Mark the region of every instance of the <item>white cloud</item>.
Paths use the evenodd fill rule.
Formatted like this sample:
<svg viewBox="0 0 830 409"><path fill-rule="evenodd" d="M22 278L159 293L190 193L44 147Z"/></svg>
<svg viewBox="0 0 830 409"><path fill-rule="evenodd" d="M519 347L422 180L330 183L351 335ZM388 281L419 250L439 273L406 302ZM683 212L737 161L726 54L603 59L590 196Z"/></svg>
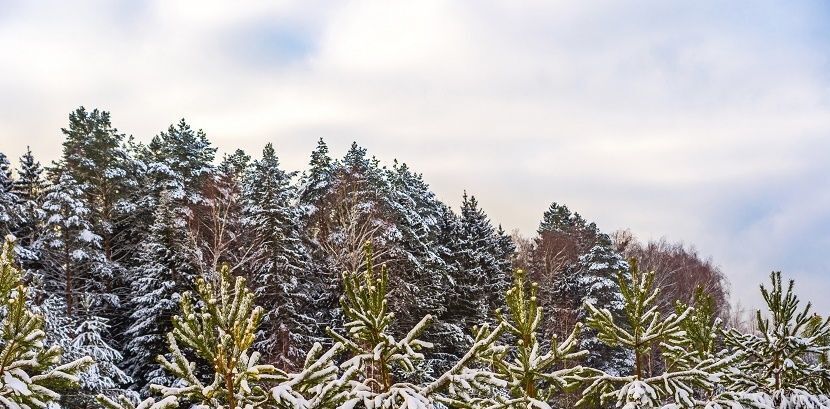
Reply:
<svg viewBox="0 0 830 409"><path fill-rule="evenodd" d="M57 2L12 4L0 21L0 150L16 156L29 144L46 161L58 156L67 113L79 104L111 110L116 126L145 140L183 115L227 152L239 146L255 154L267 140L275 142L287 167L302 168L318 136L326 137L337 152L354 139L384 160L399 157L421 171L443 199L456 204L463 188L475 194L495 219L530 232L550 201L565 202L608 230L628 226L645 238L665 235L695 243L703 254L712 254L732 278L736 296L756 304L755 287L772 267L788 267L818 295L829 290L825 262L809 248L830 241L830 234L812 226L830 224L821 193L829 187L823 179L830 126L830 78L827 74L826 10L813 3L627 2L568 3L534 2L355 2L328 4L311 2L254 2L230 5L218 2L91 3L86 6Z"/></svg>

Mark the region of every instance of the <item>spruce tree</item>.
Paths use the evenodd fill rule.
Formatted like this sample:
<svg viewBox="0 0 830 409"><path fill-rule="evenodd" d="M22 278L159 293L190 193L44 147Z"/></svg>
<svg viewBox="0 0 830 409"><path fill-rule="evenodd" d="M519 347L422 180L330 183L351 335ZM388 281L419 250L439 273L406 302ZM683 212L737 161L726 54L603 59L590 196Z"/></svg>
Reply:
<svg viewBox="0 0 830 409"><path fill-rule="evenodd" d="M43 267L43 285L46 291L63 296L68 316L72 316L80 300L90 294L96 295L98 303L95 308L102 308L104 304L117 304L118 300L106 293L105 283L113 277L103 253L101 237L93 232L94 228L90 220L91 212L83 200L83 190L76 180L68 173L63 173L57 176L57 181L46 192L42 209L46 219L42 233L35 246L41 255L41 263Z"/></svg>
<svg viewBox="0 0 830 409"><path fill-rule="evenodd" d="M16 207L19 200L13 191L13 181L10 163L6 155L0 152L0 234L4 237L15 232L20 221Z"/></svg>
<svg viewBox="0 0 830 409"><path fill-rule="evenodd" d="M395 240L391 256L392 261L387 264L396 273L391 278L390 309L395 313L402 327L407 328L417 323L426 313L441 317L445 311L448 286L447 275L448 265L437 249L439 241L442 240L439 224L444 208L424 181L422 175L415 173L405 164L400 164L396 161L391 169L386 169L387 189L384 193L399 235ZM425 337L443 344L448 340L432 336L437 328L431 327ZM443 366L427 365L425 371L436 370L426 376L441 372ZM445 345L436 345L440 350Z"/></svg>
<svg viewBox="0 0 830 409"><path fill-rule="evenodd" d="M479 206L475 197L469 197L464 193L458 229L456 253L454 257L456 277L453 277L451 299L447 308L459 319L458 323L465 331L480 323L485 322L492 316L492 312L501 305L498 300L498 294L503 294L508 287L509 260L503 259L505 252L497 232L484 212Z"/></svg>
<svg viewBox="0 0 830 409"><path fill-rule="evenodd" d="M70 362L61 364L61 349L56 346L47 346L44 342L45 338L43 318L31 312L27 306L27 290L21 280L21 272L14 266L13 241L7 237L0 255L0 302L2 306L2 319L0 323L0 390L0 405L9 408L46 408L56 403L61 397L61 391L68 391L77 387L79 373L92 363L92 359L86 356Z"/></svg>
<svg viewBox="0 0 830 409"><path fill-rule="evenodd" d="M625 276L629 267L622 257L611 248L610 240L605 239L598 245L594 246L588 253L579 258L576 269L574 290L582 301L577 313L577 317L580 322L584 322L589 316L589 311L585 305L590 304L599 309L607 309L618 322L625 318L624 301L617 280L619 273ZM605 344L598 338L596 330L585 328L580 335L580 348L590 352L584 364L612 375L627 375L625 370L632 367L632 357L631 352L619 347L615 348Z"/></svg>
<svg viewBox="0 0 830 409"><path fill-rule="evenodd" d="M317 213L324 197L328 192L333 181L335 168L335 163L329 155L329 150L327 145L321 137L310 157L309 168L301 177L298 195L298 199L302 212L312 225L316 224L313 216Z"/></svg>
<svg viewBox="0 0 830 409"><path fill-rule="evenodd" d="M171 318L176 310L181 293L190 288L198 274L199 258L192 246L192 241L187 225L187 216L186 209L176 205L177 201L166 191L161 194L160 202L154 214L154 221L150 229L150 234L143 244L139 264L132 272L132 278L130 308L130 324L125 333L127 340L125 349L128 353L126 361L127 372L133 379L135 388L146 391L150 383L165 384L171 380L153 364L153 358L165 351L165 336L172 328Z"/></svg>
<svg viewBox="0 0 830 409"><path fill-rule="evenodd" d="M296 193L290 182L294 175L281 169L273 147L269 142L263 150L262 157L254 163L247 179L246 194L247 198L246 221L249 236L253 236L259 250L251 266L251 276L253 289L260 303L274 307L265 313L261 345L267 356L276 359L280 368L288 368L300 363L304 351L312 345L316 331L315 318L306 314L313 301L311 276L312 272L310 255L305 246L299 224L300 216L294 204Z"/></svg>
<svg viewBox="0 0 830 409"><path fill-rule="evenodd" d="M110 395L118 394L127 385L131 382L131 378L125 374L119 366L123 358L121 353L106 341L110 336L111 327L107 319L96 314L91 296L81 301L81 309L73 321L74 329L69 333L72 337L66 350L67 359L79 359L86 356L91 357L94 363L85 371L80 374L79 379L82 394L64 400L67 407L78 407L82 405L90 405L94 400L95 395L102 393Z"/></svg>
<svg viewBox="0 0 830 409"><path fill-rule="evenodd" d="M35 160L31 151L28 146L26 151L19 161L18 176L14 183L13 190L18 200L17 210L20 217L20 221L14 233L17 238L18 251L22 267L26 269L34 269L38 267L37 261L39 257L34 247L36 238L41 229L41 225L44 219L41 207L42 201L42 194L45 186L45 182L42 175L43 170L39 162Z"/></svg>

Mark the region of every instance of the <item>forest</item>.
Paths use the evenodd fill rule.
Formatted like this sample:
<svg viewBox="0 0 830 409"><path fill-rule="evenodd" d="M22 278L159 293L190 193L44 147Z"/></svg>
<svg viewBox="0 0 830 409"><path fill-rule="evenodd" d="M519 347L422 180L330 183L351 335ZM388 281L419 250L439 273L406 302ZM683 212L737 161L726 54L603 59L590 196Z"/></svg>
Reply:
<svg viewBox="0 0 830 409"><path fill-rule="evenodd" d="M750 314L730 302L728 281L716 263L680 241L641 241L628 230L607 232L567 205L555 201L542 213L537 231L530 236L506 231L486 214L473 193L463 193L458 211L439 199L419 172L402 162L383 163L354 142L342 158L334 158L321 138L301 173L284 169L271 142L253 156L241 150L220 157L204 132L181 119L143 144L114 128L109 112L81 107L70 113L60 159L44 165L28 150L16 164L0 151L0 237L6 238L0 263L0 348L0 404L9 408L98 408L121 409L205 408L490 408L830 408L830 322L796 297L794 283L774 271L760 288L766 306Z"/></svg>

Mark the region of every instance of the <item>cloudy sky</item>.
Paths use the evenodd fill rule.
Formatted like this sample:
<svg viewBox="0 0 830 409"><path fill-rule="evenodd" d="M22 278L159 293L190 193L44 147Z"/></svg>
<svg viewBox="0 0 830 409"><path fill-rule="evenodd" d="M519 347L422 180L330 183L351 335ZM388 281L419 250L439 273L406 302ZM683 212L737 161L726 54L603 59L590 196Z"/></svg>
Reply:
<svg viewBox="0 0 830 409"><path fill-rule="evenodd" d="M830 125L830 6L824 1L605 1L583 2L517 1L299 2L117 1L0 1L0 150L15 158L29 145L44 162L57 158L68 113L79 105L109 110L118 129L144 141L181 117L205 130L222 152L240 147L254 154L268 141L274 142L286 167L302 170L317 138L324 137L338 156L353 139L384 161L397 157L421 171L442 199L456 206L464 189L477 196L487 212L506 227L531 233L550 201L566 203L607 231L628 227L642 239L665 237L695 244L702 254L713 257L731 279L733 296L745 304L758 304L757 286L775 268L798 280L798 292L814 300L822 313L830 313Z"/></svg>

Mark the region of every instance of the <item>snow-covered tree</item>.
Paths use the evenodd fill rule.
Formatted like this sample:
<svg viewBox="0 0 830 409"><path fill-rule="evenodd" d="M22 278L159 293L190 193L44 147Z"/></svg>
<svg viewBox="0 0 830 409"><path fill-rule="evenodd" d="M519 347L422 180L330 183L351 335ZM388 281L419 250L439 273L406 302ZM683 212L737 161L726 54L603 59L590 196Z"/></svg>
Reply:
<svg viewBox="0 0 830 409"><path fill-rule="evenodd" d="M75 198L84 202L89 210L88 218L92 224L94 233L101 237L101 246L107 263L116 261L116 255L120 255L119 242L119 231L115 229L119 219L127 216L134 207L125 200L136 185L133 167L134 163L124 145L125 135L120 133L112 125L109 112L97 110L87 111L83 106L69 114L69 127L61 129L66 137L63 143L63 156L56 166L59 173L67 173L83 187L83 195Z"/></svg>
<svg viewBox="0 0 830 409"><path fill-rule="evenodd" d="M825 341L830 334L830 318L814 322L809 301L802 309L799 298L793 293L794 281L790 280L786 287L782 283L781 272L772 272L771 277L771 288L761 285L761 292L767 305L766 315L759 310L756 314L758 333L743 334L733 329L726 333L726 341L729 347L746 355L737 365L738 371L730 376L726 386L728 390L736 393L760 395L769 407L793 409L830 407L828 396L830 385L830 368L810 356L826 354L830 349Z"/></svg>
<svg viewBox="0 0 830 409"><path fill-rule="evenodd" d="M575 270L573 291L577 293L582 302L577 311L577 318L581 323L588 318L589 312L585 305L590 304L599 309L607 309L618 322L624 318L624 301L617 280L619 273L625 275L629 267L626 261L611 248L610 240L605 240L595 246L586 254L580 257ZM620 347L610 347L599 340L596 330L589 328L584 328L579 341L580 348L589 352L585 365L613 375L625 375L627 370L633 366L631 351Z"/></svg>
<svg viewBox="0 0 830 409"><path fill-rule="evenodd" d="M67 315L71 316L81 299L90 294L96 295L97 309L106 303L118 305L118 299L110 294L106 293L105 283L112 279L112 273L104 256L100 236L93 232L93 227L90 220L91 212L82 199L84 194L82 188L70 174L64 172L59 175L55 184L47 190L42 208L46 218L42 233L35 245L40 255L40 263L43 269L43 286L46 291L63 295L67 311Z"/></svg>
<svg viewBox="0 0 830 409"><path fill-rule="evenodd" d="M262 347L267 356L277 359L279 368L288 368L300 363L306 349L313 345L313 336L316 332L316 323L313 317L305 314L313 301L310 276L312 272L310 255L305 247L299 224L299 214L294 204L295 192L290 183L293 174L282 170L273 147L269 142L263 150L262 158L256 161L247 177L246 196L246 223L247 236L252 237L258 247L256 256L250 264L250 273L253 288L259 303L274 306L266 312L263 328Z"/></svg>
<svg viewBox="0 0 830 409"><path fill-rule="evenodd" d="M654 272L639 272L635 261L630 266L630 278L618 274L626 320L620 320L607 308L600 309L590 303L586 303L589 313L587 325L596 331L598 339L610 347L622 347L634 354L634 367L623 372L631 375L620 375L601 372L590 379L588 387L583 390L582 398L578 404L601 405L611 402L626 409L656 408L668 403L677 408L695 406L694 386L710 377L708 372L693 368L679 368L675 371L670 368L661 373L652 373L648 364L649 354L653 348L663 351L681 347L685 341L682 324L692 309L688 308L678 314L671 314L666 317L661 316L655 303L659 290L653 288Z"/></svg>
<svg viewBox="0 0 830 409"><path fill-rule="evenodd" d="M204 200L194 206L191 227L196 244L202 260L201 271L213 271L218 269L221 264L227 263L232 271L248 269L247 264L257 256L258 242L250 240L251 236L244 234L245 226L243 191L243 178L250 162L250 156L237 149L233 154L225 155L217 168L206 182L201 191Z"/></svg>
<svg viewBox="0 0 830 409"><path fill-rule="evenodd" d="M17 250L22 266L26 269L33 269L37 267L38 256L34 244L44 219L41 207L43 190L45 182L42 176L43 170L39 162L35 160L31 150L27 146L27 151L21 156L17 172L18 176L14 183L13 190L18 200L17 211L19 215L19 223L15 230L14 234L17 238Z"/></svg>
<svg viewBox="0 0 830 409"><path fill-rule="evenodd" d="M416 364L424 359L422 350L431 348L432 344L418 339L434 317L426 315L399 340L391 334L391 327L394 323L395 314L388 310L387 287L390 281L386 269L382 266L378 275L375 270L370 242L365 244L365 270L361 272L343 273L344 293L341 299L344 314L348 320L344 327L349 335L342 335L333 330L328 331L336 341L345 346L351 357L339 367L348 372L357 371L352 390L352 403L346 407L352 407L360 401L366 408L396 407L419 408L433 408L435 403L461 402L459 395L468 396L471 388L481 389L483 384L498 383L490 371L473 369L470 364L485 350L490 347L501 332L501 326L491 332L485 327L481 330L471 348L450 369L426 384L417 384L406 382L406 377L415 371Z"/></svg>
<svg viewBox="0 0 830 409"><path fill-rule="evenodd" d="M0 256L0 301L2 308L0 325L0 405L12 409L24 409L45 408L57 402L61 397L61 391L74 389L78 385L78 373L93 362L90 357L83 357L70 362L61 364L61 347L46 345L43 318L31 312L27 306L27 290L21 281L21 272L13 265L13 240L5 239Z"/></svg>
<svg viewBox="0 0 830 409"><path fill-rule="evenodd" d="M182 296L180 314L173 317L173 331L167 335L169 346L170 357L159 356L160 365L176 379L172 386L156 385L152 387L166 398L172 396L182 401L195 403L197 407L234 409L261 407L269 398L267 383L276 379L274 366L259 363L260 353L251 350L264 310L254 304L254 294L246 287L244 278L231 276L228 266L222 266L215 284L201 277L196 282L197 294L196 299L189 291ZM199 374L197 365L182 352L182 346L188 351L188 355L197 357L207 363L212 372Z"/></svg>
<svg viewBox="0 0 830 409"><path fill-rule="evenodd" d="M538 303L537 294L538 284L534 282L528 285L523 270L516 270L513 286L506 293L506 311L497 313L499 321L506 331L510 343L491 347L485 361L496 373L507 389L504 394L492 393L475 403L480 407L519 408L545 408L563 393L579 384L582 374L587 371L576 363L589 353L579 349L579 339L580 325L576 326L570 336L560 342L555 336L546 353L540 339L541 333L538 327L542 321L543 309Z"/></svg>
<svg viewBox="0 0 830 409"><path fill-rule="evenodd" d="M315 216L319 215L320 206L322 201L329 190L333 182L335 167L335 163L329 155L329 150L327 145L321 137L311 155L309 163L309 169L302 175L299 186L298 193L298 199L300 210L304 216L304 220L309 223L309 228L315 228L318 221Z"/></svg>
<svg viewBox="0 0 830 409"><path fill-rule="evenodd" d="M509 259L502 258L505 252L499 236L488 217L480 207L475 197L469 197L464 193L456 240L456 251L454 258L456 277L452 278L451 296L447 308L460 319L459 324L465 331L492 318L494 310L501 306L501 296L509 286Z"/></svg>
<svg viewBox="0 0 830 409"><path fill-rule="evenodd" d="M12 178L11 165L6 155L0 152L0 233L3 237L14 232L20 220L16 209L18 200L17 196L13 193L13 186L14 182Z"/></svg>
<svg viewBox="0 0 830 409"><path fill-rule="evenodd" d="M90 296L80 302L81 311L76 320L75 329L72 333L73 337L70 342L70 347L66 349L67 359L79 359L86 356L91 357L94 363L79 376L81 389L89 395L83 396L80 400L91 402L94 396L99 393L116 394L131 382L131 378L124 373L118 366L123 358L120 352L115 349L106 341L110 332L110 325L107 319L98 315L94 312L93 303Z"/></svg>
<svg viewBox="0 0 830 409"><path fill-rule="evenodd" d="M146 391L149 384L167 384L170 380L153 362L154 358L166 350L165 337L172 328L171 318L177 309L180 294L191 287L198 273L199 258L192 246L187 223L186 209L182 208L170 194L163 192L155 212L149 236L143 243L138 265L132 272L130 311L130 324L125 332L127 357L125 369L133 379L135 388Z"/></svg>

